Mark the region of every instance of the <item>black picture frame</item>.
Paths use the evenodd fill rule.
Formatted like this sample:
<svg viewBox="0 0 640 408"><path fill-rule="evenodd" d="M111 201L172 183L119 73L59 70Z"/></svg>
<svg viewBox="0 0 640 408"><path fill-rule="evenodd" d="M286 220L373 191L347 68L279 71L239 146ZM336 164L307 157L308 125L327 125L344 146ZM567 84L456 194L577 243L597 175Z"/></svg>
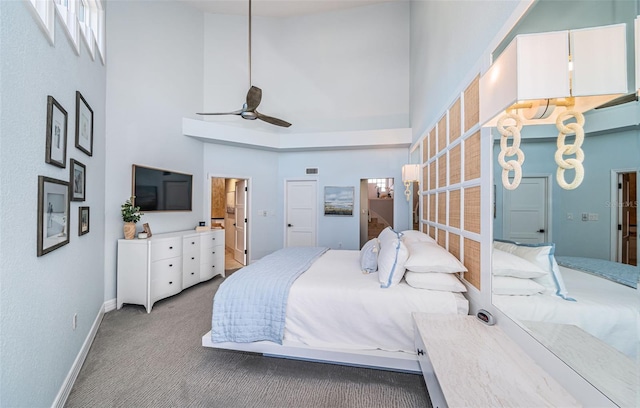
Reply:
<svg viewBox="0 0 640 408"><path fill-rule="evenodd" d="M49 95L47 98L47 117L45 162L61 168L66 168L67 126L68 118L67 111L57 102L53 96Z"/></svg>
<svg viewBox="0 0 640 408"><path fill-rule="evenodd" d="M37 241L37 255L38 257L46 254L69 243L69 214L70 206L68 182L44 176L38 176L38 210Z"/></svg>
<svg viewBox="0 0 640 408"><path fill-rule="evenodd" d="M77 201L81 202L86 200L86 166L75 159L70 159L70 177L69 181L70 195L70 201Z"/></svg>
<svg viewBox="0 0 640 408"><path fill-rule="evenodd" d="M92 156L93 152L93 111L80 92L76 90L76 122L75 147L77 148L89 156Z"/></svg>
<svg viewBox="0 0 640 408"><path fill-rule="evenodd" d="M78 235L81 236L89 233L90 229L90 210L88 206L79 206L78 221Z"/></svg>

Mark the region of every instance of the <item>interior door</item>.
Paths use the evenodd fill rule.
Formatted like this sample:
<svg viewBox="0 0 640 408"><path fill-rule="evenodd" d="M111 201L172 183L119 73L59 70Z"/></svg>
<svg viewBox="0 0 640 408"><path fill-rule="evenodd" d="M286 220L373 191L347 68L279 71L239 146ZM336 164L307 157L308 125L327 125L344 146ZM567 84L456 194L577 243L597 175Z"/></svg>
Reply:
<svg viewBox="0 0 640 408"><path fill-rule="evenodd" d="M369 184L368 179L361 179L360 186L360 249L367 242L368 238L369 212L369 190Z"/></svg>
<svg viewBox="0 0 640 408"><path fill-rule="evenodd" d="M523 177L521 182L518 188L514 190L504 190L503 235L505 239L526 243L539 243L548 242L548 225L547 202L548 194L547 185L548 179L545 177Z"/></svg>
<svg viewBox="0 0 640 408"><path fill-rule="evenodd" d="M637 265L637 213L636 172L618 173L618 257L617 261L623 263L631 265Z"/></svg>
<svg viewBox="0 0 640 408"><path fill-rule="evenodd" d="M247 265L246 258L246 230L247 220L246 216L247 198L247 180L237 180L235 186L235 212L236 220L234 246L234 259L243 265Z"/></svg>
<svg viewBox="0 0 640 408"><path fill-rule="evenodd" d="M316 239L317 233L316 229L317 211L317 183L313 180L305 181L287 181L286 186L286 209L285 220L286 224L285 243L285 247L302 246L316 246Z"/></svg>

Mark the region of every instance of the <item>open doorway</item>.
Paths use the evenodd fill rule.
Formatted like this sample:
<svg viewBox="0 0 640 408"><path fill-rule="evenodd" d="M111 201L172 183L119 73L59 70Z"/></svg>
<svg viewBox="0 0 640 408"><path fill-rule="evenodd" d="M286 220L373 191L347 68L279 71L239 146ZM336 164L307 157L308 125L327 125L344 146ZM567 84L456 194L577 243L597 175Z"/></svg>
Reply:
<svg viewBox="0 0 640 408"><path fill-rule="evenodd" d="M621 172L617 173L618 190L617 193L617 200L613 201L617 203L617 238L616 261L626 264L638 266L637 258L638 254L637 247L637 241L638 237L637 228L637 172L633 171L631 172Z"/></svg>
<svg viewBox="0 0 640 408"><path fill-rule="evenodd" d="M389 226L394 227L394 178L381 178L377 179L361 179L360 188L360 248L369 240L378 236L383 229Z"/></svg>
<svg viewBox="0 0 640 408"><path fill-rule="evenodd" d="M248 239L247 218L246 214L248 198L248 179L211 177L211 228L223 228L225 232L225 271L237 270L247 264L247 243Z"/></svg>

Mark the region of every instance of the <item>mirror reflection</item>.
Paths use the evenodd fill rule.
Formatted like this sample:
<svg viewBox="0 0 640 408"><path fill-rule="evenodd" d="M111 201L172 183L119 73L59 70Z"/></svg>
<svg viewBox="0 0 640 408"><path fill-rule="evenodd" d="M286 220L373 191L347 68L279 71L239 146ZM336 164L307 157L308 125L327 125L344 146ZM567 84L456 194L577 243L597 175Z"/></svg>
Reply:
<svg viewBox="0 0 640 408"><path fill-rule="evenodd" d="M527 126L523 129L521 148L525 156L520 186L513 191L502 186L502 168L497 165L500 148L499 133L494 131L494 176L495 194L492 299L494 305L516 321L535 338L618 405L636 407L638 386L639 313L637 227L638 177L640 170L640 108L636 97L619 99L613 106L585 112L584 165L584 180L578 188L570 191L560 188L556 179L557 130L555 125ZM538 1L495 52L500 53L516 34L579 28L623 22L627 24L629 91L634 89L633 20L638 13L637 2L621 1Z"/></svg>

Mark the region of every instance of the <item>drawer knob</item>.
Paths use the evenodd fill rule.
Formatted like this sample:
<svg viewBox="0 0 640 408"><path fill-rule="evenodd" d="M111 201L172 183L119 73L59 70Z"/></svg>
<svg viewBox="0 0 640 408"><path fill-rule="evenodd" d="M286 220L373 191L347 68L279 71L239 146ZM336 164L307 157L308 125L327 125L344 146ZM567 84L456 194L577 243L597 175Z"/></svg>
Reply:
<svg viewBox="0 0 640 408"><path fill-rule="evenodd" d="M196 258L192 257L190 258L193 260Z"/></svg>
<svg viewBox="0 0 640 408"><path fill-rule="evenodd" d="M212 251L212 254L215 254L215 251Z"/></svg>
<svg viewBox="0 0 640 408"><path fill-rule="evenodd" d="M194 275L196 273L192 272L191 271L191 275Z"/></svg>
<svg viewBox="0 0 640 408"><path fill-rule="evenodd" d="M196 243L192 241L193 242L191 242L193 246L194 244Z"/></svg>
<svg viewBox="0 0 640 408"><path fill-rule="evenodd" d="M173 265L174 264L169 264L169 267L172 267Z"/></svg>
<svg viewBox="0 0 640 408"><path fill-rule="evenodd" d="M215 265L213 265L212 268L215 268Z"/></svg>
<svg viewBox="0 0 640 408"><path fill-rule="evenodd" d="M418 349L417 348L417 353L419 356L424 355L424 350Z"/></svg>
<svg viewBox="0 0 640 408"><path fill-rule="evenodd" d="M170 286L173 282L171 281L169 281Z"/></svg>
<svg viewBox="0 0 640 408"><path fill-rule="evenodd" d="M211 239L213 240L217 239L215 238L215 237Z"/></svg>
<svg viewBox="0 0 640 408"><path fill-rule="evenodd" d="M169 249L173 249L173 246L170 246Z"/></svg>

